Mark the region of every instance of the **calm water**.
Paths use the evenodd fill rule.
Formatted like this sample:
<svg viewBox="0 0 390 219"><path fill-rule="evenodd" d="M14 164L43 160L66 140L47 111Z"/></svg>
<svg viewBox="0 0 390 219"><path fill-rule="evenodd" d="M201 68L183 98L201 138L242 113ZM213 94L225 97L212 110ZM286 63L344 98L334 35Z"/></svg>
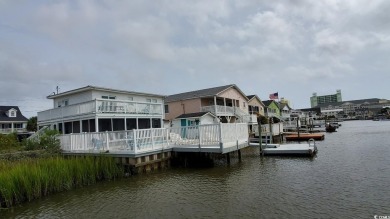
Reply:
<svg viewBox="0 0 390 219"><path fill-rule="evenodd" d="M0 211L0 218L165 218L372 218L376 215L390 216L390 122L358 121L344 122L338 132L326 134L325 141L318 142L319 154L313 159L301 158L258 157L258 149L248 149L244 151L241 164L235 158L230 166L224 165L206 169L171 169L112 182L107 182L54 195L9 209Z"/></svg>

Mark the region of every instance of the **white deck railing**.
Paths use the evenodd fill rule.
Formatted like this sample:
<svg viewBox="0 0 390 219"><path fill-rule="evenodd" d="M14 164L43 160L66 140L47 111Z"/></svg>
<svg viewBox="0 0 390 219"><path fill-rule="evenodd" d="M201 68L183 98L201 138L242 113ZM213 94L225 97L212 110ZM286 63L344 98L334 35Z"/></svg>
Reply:
<svg viewBox="0 0 390 219"><path fill-rule="evenodd" d="M7 134L15 132L27 132L27 129L25 128L3 128L5 129L0 128L0 133L5 134Z"/></svg>
<svg viewBox="0 0 390 219"><path fill-rule="evenodd" d="M86 102L47 110L46 111L38 112L38 121L46 121L54 119L64 118L81 115L93 113L102 113L125 114L143 114L162 115L162 103L149 103L129 101L113 100L109 100L98 99Z"/></svg>
<svg viewBox="0 0 390 219"><path fill-rule="evenodd" d="M220 124L192 126L176 128L145 129L126 131L94 133L87 133L60 135L58 137L61 143L61 149L68 152L85 152L108 151L111 153L136 154L174 148L175 147L195 147L199 148L212 146L219 148L222 152L224 147L230 147L237 144L247 142L248 138L248 125L244 123L235 123L231 124Z"/></svg>
<svg viewBox="0 0 390 219"><path fill-rule="evenodd" d="M209 106L205 106L201 107L201 111L204 112L211 112L216 115L220 115L221 114L225 115L229 115L233 116L234 114L234 107L224 106L216 105L213 105Z"/></svg>
<svg viewBox="0 0 390 219"><path fill-rule="evenodd" d="M262 130L261 128L262 135L270 135L275 136L280 134L283 133L283 128L284 124L282 123L275 123L270 126L270 124L267 124L261 125ZM259 125L255 124L252 129L255 133L256 136L260 135L259 134L258 130L258 126Z"/></svg>

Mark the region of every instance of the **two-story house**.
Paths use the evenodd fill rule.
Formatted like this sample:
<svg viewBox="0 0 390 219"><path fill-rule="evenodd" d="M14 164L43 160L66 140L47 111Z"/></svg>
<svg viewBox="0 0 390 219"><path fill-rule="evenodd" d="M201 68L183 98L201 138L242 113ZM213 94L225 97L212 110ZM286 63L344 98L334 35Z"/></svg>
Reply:
<svg viewBox="0 0 390 219"><path fill-rule="evenodd" d="M10 133L15 132L26 131L27 124L28 120L25 116L23 116L18 106L0 106L0 133Z"/></svg>
<svg viewBox="0 0 390 219"><path fill-rule="evenodd" d="M93 86L88 86L48 96L47 98L53 100L53 108L42 112L38 112L38 127L48 126L59 131L64 134L86 132L118 131L125 130L155 128L160 128L163 124L163 116L164 96L160 95L136 92L112 89Z"/></svg>
<svg viewBox="0 0 390 219"><path fill-rule="evenodd" d="M165 119L171 121L181 115L184 114L202 112L210 112L219 118L221 122L226 123L242 122L244 117L248 116L248 102L249 100L246 96L235 84L221 86L188 92L171 95L166 97L165 102Z"/></svg>
<svg viewBox="0 0 390 219"><path fill-rule="evenodd" d="M289 103L279 103L279 108L281 117L283 120L287 120L290 119L291 115L291 112L292 108L287 104Z"/></svg>
<svg viewBox="0 0 390 219"><path fill-rule="evenodd" d="M277 102L273 100L269 100L265 101L262 101L265 106L265 116L270 117L275 117L280 118L281 114L280 115L280 110Z"/></svg>

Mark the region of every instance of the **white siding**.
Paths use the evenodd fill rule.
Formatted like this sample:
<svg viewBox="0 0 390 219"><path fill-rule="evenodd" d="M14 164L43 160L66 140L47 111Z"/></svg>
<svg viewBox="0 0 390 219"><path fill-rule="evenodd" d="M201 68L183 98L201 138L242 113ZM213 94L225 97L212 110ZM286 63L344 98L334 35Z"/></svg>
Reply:
<svg viewBox="0 0 390 219"><path fill-rule="evenodd" d="M214 117L209 115L209 114L207 115L202 117L200 121L200 125L213 124L218 123L217 120L218 119Z"/></svg>
<svg viewBox="0 0 390 219"><path fill-rule="evenodd" d="M91 91L84 91L86 92L81 92L76 94L72 94L60 97L53 99L54 106L52 107L57 109L59 101L61 103L62 103L63 100L68 100L68 105L71 105L86 102L92 100L93 100ZM63 108L63 105L61 104L62 106Z"/></svg>
<svg viewBox="0 0 390 219"><path fill-rule="evenodd" d="M95 99L101 99L103 95L104 96L115 96L116 98L116 100L131 101L140 102L147 102L147 99L156 99L157 101L157 103L163 103L163 99L160 97L151 97L138 95L128 94L118 93L114 92L98 91L93 91L92 96L92 100Z"/></svg>

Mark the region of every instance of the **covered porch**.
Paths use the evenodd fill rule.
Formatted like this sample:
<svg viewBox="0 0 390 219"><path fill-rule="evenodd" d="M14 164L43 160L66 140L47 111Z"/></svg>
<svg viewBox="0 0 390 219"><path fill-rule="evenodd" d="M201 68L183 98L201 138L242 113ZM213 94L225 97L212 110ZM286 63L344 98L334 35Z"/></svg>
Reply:
<svg viewBox="0 0 390 219"><path fill-rule="evenodd" d="M240 117L248 115L248 112L243 111L240 107L240 101L236 99L232 99L228 98L214 96L213 98L202 98L201 101L201 112L210 112L220 118L223 123L233 123L237 121Z"/></svg>
<svg viewBox="0 0 390 219"><path fill-rule="evenodd" d="M126 131L136 129L140 129L161 128L163 120L159 117L122 117L122 118L113 116L109 118L105 117L101 117L81 118L77 120L67 121L59 121L51 124L51 128L57 130L63 134L79 133L90 132L100 132L111 131L109 132L118 131Z"/></svg>

